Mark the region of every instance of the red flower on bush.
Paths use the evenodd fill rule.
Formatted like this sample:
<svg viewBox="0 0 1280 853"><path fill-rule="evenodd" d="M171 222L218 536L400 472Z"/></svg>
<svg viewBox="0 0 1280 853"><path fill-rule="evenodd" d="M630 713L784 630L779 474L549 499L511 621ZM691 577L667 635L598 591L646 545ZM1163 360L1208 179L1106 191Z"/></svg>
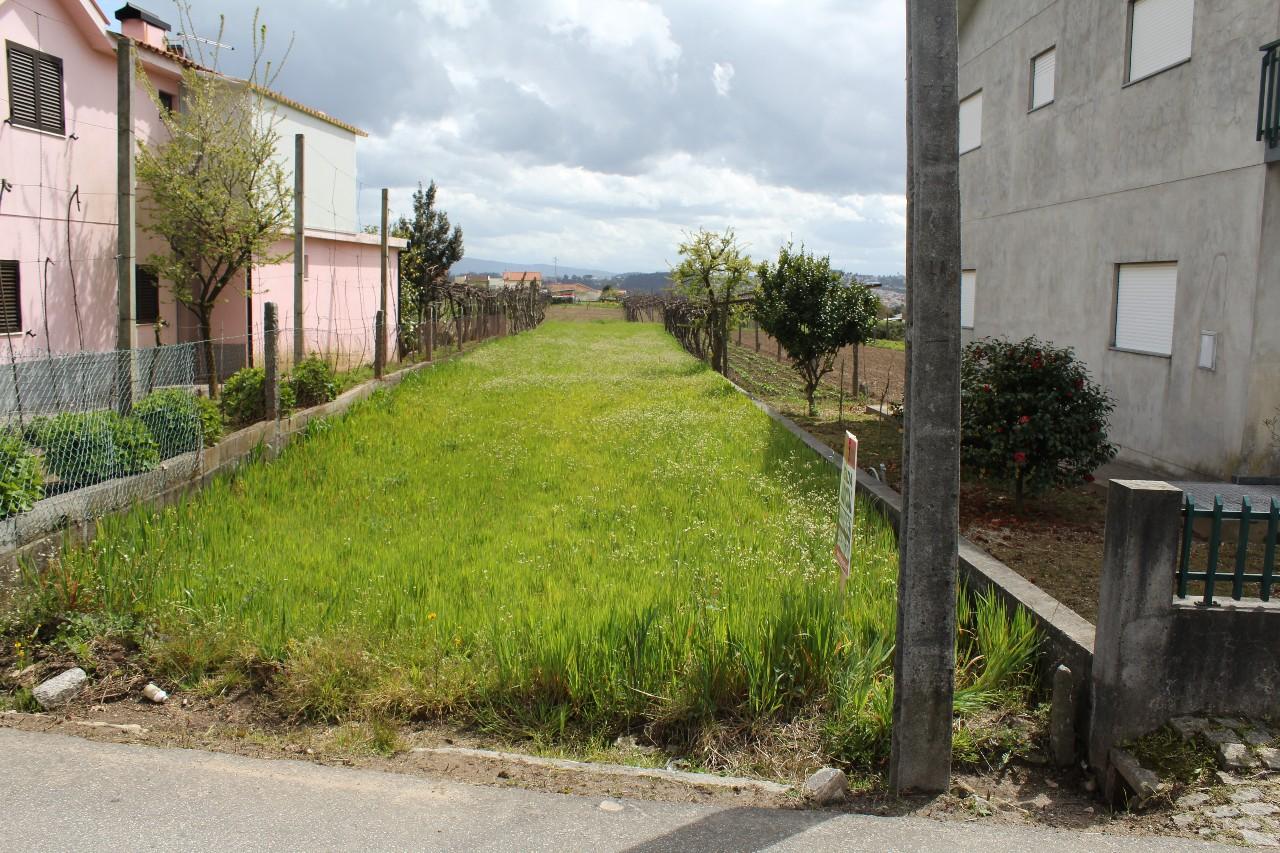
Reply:
<svg viewBox="0 0 1280 853"><path fill-rule="evenodd" d="M1025 452L1019 451L1013 454L1013 460L1016 464L1021 465L1026 462L1027 456Z"/></svg>
<svg viewBox="0 0 1280 853"><path fill-rule="evenodd" d="M1022 415L1019 419L1019 424L1023 425L1028 424L1031 420L1030 416Z"/></svg>
<svg viewBox="0 0 1280 853"><path fill-rule="evenodd" d="M1091 483L1095 481L1094 475L1090 474L1085 474L1083 480L1087 482Z"/></svg>

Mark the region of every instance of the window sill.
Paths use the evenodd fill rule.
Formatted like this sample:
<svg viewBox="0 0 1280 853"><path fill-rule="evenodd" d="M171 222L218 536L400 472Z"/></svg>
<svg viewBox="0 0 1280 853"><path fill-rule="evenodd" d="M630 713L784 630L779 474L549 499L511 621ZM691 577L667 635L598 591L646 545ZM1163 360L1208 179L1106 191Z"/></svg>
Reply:
<svg viewBox="0 0 1280 853"><path fill-rule="evenodd" d="M963 156L966 154L979 150L982 146L980 144L971 148L963 150L959 152L959 156Z"/></svg>
<svg viewBox="0 0 1280 853"><path fill-rule="evenodd" d="M1036 113L1053 105L1056 101L1056 98L1038 106L1033 106L1028 110L1028 114Z"/></svg>
<svg viewBox="0 0 1280 853"><path fill-rule="evenodd" d="M1163 359L1167 360L1171 360L1172 354L1118 347L1113 345L1108 348L1111 352L1131 354Z"/></svg>
<svg viewBox="0 0 1280 853"><path fill-rule="evenodd" d="M61 133L21 123L16 122L11 119L4 119L4 123L15 129L35 133L47 137L66 140L69 137L65 130Z"/></svg>
<svg viewBox="0 0 1280 853"><path fill-rule="evenodd" d="M1149 73L1141 77L1129 80L1122 85L1122 89L1129 87L1153 78L1166 72L1187 64L1191 62L1191 57L1184 59Z"/></svg>

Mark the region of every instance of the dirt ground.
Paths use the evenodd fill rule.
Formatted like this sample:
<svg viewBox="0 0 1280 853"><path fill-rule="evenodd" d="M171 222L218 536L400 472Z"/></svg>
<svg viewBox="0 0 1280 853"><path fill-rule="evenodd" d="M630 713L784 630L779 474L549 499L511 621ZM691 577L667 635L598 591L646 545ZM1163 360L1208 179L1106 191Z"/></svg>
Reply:
<svg viewBox="0 0 1280 853"><path fill-rule="evenodd" d="M1089 484L1049 494L1029 501L1021 514L1014 514L1012 495L1002 488L968 477L961 477L961 534L1092 622L1096 618L1105 520L1105 493ZM752 347L733 347L730 359L738 383L782 411L833 449L841 450L846 429L858 435L861 467L884 465L889 485L900 489L901 432L897 421L866 413L864 406L845 399L841 419L839 394L826 388L818 396L819 416L809 417L798 378L787 363L779 363L767 348L757 355ZM904 352L864 346L864 367L878 358L900 377ZM878 399L864 399L862 403L880 404Z"/></svg>
<svg viewBox="0 0 1280 853"><path fill-rule="evenodd" d="M878 403L882 400L886 403L902 401L904 392L905 366L905 355L904 351L874 346L859 346L858 351L858 367L859 380L871 401ZM758 333L759 347L756 346L757 334L754 328L749 326L731 333L731 341L747 351L771 358L784 367L789 367L784 351L779 359L779 346L770 335L762 331ZM855 387L853 347L846 347L838 354L833 372L823 381L838 388L843 374L846 387L851 395Z"/></svg>
<svg viewBox="0 0 1280 853"><path fill-rule="evenodd" d="M85 699L54 713L0 712L0 727L68 735L100 741L215 751L256 758L283 759L364 768L502 787L515 786L552 793L607 797L626 797L670 802L731 803L742 807L809 808L797 793L780 794L749 786L731 788L609 773L533 766L496 757L433 752L438 747L465 747L510 750L512 745L491 742L441 726L426 725L402 729L374 741L361 726L286 725L272 719L246 697L210 699L175 696L159 707L132 697L96 704L88 693ZM944 820L981 821L998 825L1039 825L1122 834L1168 834L1176 829L1162 811L1143 814L1111 811L1096 799L1080 770L1014 764L983 773L957 774L951 792L936 798L892 799L879 786L856 781L852 798L839 809L859 813L926 816ZM632 745L592 758L618 764L661 766L644 746ZM800 778L779 780L798 785Z"/></svg>

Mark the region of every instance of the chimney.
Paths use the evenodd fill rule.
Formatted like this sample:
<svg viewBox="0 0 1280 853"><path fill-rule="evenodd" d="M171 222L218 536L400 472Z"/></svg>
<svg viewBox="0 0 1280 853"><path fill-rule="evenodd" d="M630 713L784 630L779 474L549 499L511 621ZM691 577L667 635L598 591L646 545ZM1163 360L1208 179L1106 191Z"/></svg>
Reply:
<svg viewBox="0 0 1280 853"><path fill-rule="evenodd" d="M154 14L131 3L127 3L115 12L115 18L121 22L122 33L135 41L163 51L169 50L165 34L172 29L169 24Z"/></svg>

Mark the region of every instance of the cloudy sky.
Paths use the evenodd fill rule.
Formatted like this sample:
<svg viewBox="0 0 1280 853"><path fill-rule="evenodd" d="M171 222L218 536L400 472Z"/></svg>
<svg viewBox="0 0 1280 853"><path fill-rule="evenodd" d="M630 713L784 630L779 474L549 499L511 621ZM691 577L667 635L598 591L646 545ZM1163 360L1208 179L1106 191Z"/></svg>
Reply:
<svg viewBox="0 0 1280 853"><path fill-rule="evenodd" d="M842 269L872 273L901 272L904 246L903 0L269 0L195 0L198 31L216 34L218 13L225 13L236 59L246 56L253 8L260 5L275 54L296 39L277 89L369 131L360 142L361 219L376 222L378 187L391 186L393 212L408 210L408 195L418 181L437 180L442 206L463 229L469 257L590 267L617 272L665 269L684 229L734 227L757 258L774 252L788 236L831 258ZM174 16L170 0L151 0L157 14Z"/></svg>

